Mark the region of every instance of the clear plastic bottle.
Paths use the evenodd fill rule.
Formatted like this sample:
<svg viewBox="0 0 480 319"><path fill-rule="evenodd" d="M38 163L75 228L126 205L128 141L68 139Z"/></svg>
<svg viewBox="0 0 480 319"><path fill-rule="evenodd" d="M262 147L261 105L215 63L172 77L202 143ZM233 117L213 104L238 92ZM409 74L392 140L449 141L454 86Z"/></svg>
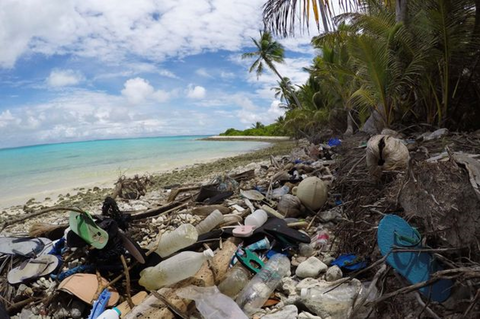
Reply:
<svg viewBox="0 0 480 319"><path fill-rule="evenodd" d="M121 312L116 308L111 308L113 309L108 309L106 310L97 317L96 319L119 319L121 314Z"/></svg>
<svg viewBox="0 0 480 319"><path fill-rule="evenodd" d="M212 250L208 249L201 253L186 251L180 253L170 258L163 261L154 267L149 267L143 270L140 274L139 284L146 288L147 290L158 289L162 287L171 285L187 278L194 276L198 271L206 260L213 258L214 254Z"/></svg>
<svg viewBox="0 0 480 319"><path fill-rule="evenodd" d="M238 265L236 265L228 271L224 280L218 285L218 289L224 294L232 298L235 298L241 290L245 287L249 280L249 275L247 270Z"/></svg>
<svg viewBox="0 0 480 319"><path fill-rule="evenodd" d="M224 221L224 218L222 213L218 210L214 210L211 214L196 226L196 228L198 235L200 235L208 232L218 225Z"/></svg>
<svg viewBox="0 0 480 319"><path fill-rule="evenodd" d="M260 272L256 274L243 290L240 293L236 300L237 303L246 314L250 316L260 309L264 304L280 282L282 278L288 274L290 270L290 262L288 258L281 254L276 254L266 263Z"/></svg>
<svg viewBox="0 0 480 319"><path fill-rule="evenodd" d="M183 224L172 232L162 235L160 242L155 252L162 257L168 256L181 249L189 246L195 243L198 238L198 234L196 229L193 225L189 224Z"/></svg>
<svg viewBox="0 0 480 319"><path fill-rule="evenodd" d="M260 227L267 221L268 217L267 213L263 210L262 209L258 209L251 214L246 217L245 220L245 225L255 226L256 228Z"/></svg>

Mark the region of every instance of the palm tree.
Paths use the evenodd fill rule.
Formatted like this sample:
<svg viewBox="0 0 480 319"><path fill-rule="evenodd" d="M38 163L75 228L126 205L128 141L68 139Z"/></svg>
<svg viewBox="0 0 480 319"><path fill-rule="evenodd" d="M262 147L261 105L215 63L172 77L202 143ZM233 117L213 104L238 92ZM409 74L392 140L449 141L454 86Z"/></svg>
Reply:
<svg viewBox="0 0 480 319"><path fill-rule="evenodd" d="M264 125L260 122L257 121L256 123L252 124L252 128L256 129L260 129L264 128Z"/></svg>
<svg viewBox="0 0 480 319"><path fill-rule="evenodd" d="M295 105L295 101L294 101L290 91L290 89L292 86L291 80L287 77L284 77L282 81L277 81L278 85L278 86L271 89L275 91L275 98L280 100L281 101L285 101L287 108L293 108L290 106Z"/></svg>
<svg viewBox="0 0 480 319"><path fill-rule="evenodd" d="M263 8L263 15L264 25L273 32L284 37L295 34L295 26L299 24L302 29L309 26L311 13L313 13L313 17L319 33L322 27L324 32L329 32L334 29L333 20L336 13L333 6L334 1L328 0L306 0L302 1L296 0L267 0ZM372 4L378 4L379 0L337 0L336 2L342 11L347 12L355 12L367 9ZM407 15L407 4L408 0L395 0L397 22L405 22ZM384 5L391 5L393 1L387 0L382 0L380 3Z"/></svg>
<svg viewBox="0 0 480 319"><path fill-rule="evenodd" d="M273 40L271 33L267 31L260 31L260 37L259 41L253 38L252 39L257 49L257 51L245 53L242 56L243 59L248 58L256 58L256 59L249 69L249 72L256 71L257 77L263 74L264 68L265 70L264 64L278 76L281 82L285 80L279 73L275 67L274 62L279 63L284 63L284 49L282 45L278 42ZM302 107L296 96L294 91L290 86L288 89L298 107Z"/></svg>

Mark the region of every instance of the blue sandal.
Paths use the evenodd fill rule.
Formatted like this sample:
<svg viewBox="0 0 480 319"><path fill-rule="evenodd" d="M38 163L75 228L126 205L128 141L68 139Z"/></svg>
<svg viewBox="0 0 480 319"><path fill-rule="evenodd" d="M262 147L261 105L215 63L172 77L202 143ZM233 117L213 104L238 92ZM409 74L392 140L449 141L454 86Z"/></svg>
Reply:
<svg viewBox="0 0 480 319"><path fill-rule="evenodd" d="M386 262L411 283L414 284L430 280L431 274L443 269L436 261L434 257L428 252L404 251L391 252L396 248L415 248L419 249L424 248L421 244L421 235L416 229L411 227L405 220L398 216L394 215L386 215L380 222L378 227L377 240L380 251L383 256L388 255ZM440 279L432 284L419 289L423 295L437 302L444 302L450 295L453 282L447 279Z"/></svg>

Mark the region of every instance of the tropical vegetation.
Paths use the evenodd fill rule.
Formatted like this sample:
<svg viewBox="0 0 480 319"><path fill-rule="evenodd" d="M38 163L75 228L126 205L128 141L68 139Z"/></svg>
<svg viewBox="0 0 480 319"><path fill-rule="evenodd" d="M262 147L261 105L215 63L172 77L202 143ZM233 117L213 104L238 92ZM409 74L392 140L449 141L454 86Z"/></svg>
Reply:
<svg viewBox="0 0 480 319"><path fill-rule="evenodd" d="M260 76L266 66L279 76L278 87L274 88L276 96L283 101L287 113L275 124L283 126L286 133L297 135L310 135L322 128L328 127L349 134L360 128L370 132L378 132L382 129L415 126L446 127L458 130L472 130L480 128L480 75L479 69L480 51L480 0L452 0L338 1L346 13L334 16L332 1L322 0L268 0L264 8L264 21L267 29L261 32L259 40L254 40L257 51L244 54L245 58L257 57L250 69ZM288 78L276 71L275 64L284 62L284 49L271 35L289 36L296 32L294 26L299 23L308 24L311 12L319 29L319 34L313 37L312 44L319 53L305 70L310 75L306 83L294 86Z"/></svg>
<svg viewBox="0 0 480 319"><path fill-rule="evenodd" d="M259 122L257 122L250 128L243 130L237 130L233 128L228 128L225 132L220 134L220 136L282 136L286 134L283 127L282 118L275 123L266 126Z"/></svg>

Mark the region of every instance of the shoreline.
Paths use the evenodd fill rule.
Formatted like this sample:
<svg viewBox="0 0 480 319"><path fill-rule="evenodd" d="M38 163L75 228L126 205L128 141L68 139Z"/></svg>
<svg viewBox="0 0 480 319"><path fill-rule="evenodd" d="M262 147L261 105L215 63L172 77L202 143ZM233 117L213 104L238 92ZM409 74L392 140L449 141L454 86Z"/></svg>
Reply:
<svg viewBox="0 0 480 319"><path fill-rule="evenodd" d="M217 175L223 174L234 169L239 169L251 163L269 160L271 155L286 155L296 146L294 141L272 142L270 146L237 155L211 159L205 162L191 164L169 169L164 172L150 173L144 172L136 175L149 175L151 183L147 188L147 194L138 200L130 200L131 204L124 205L123 209L135 211L149 209L148 205L152 205L162 199L164 187L177 184L191 184L205 182ZM11 218L49 207L57 206L66 207L79 207L93 213L100 213L104 198L112 194L115 185L115 181L105 188L105 183L98 182L87 187L77 186L67 193L61 194L56 198L41 200L32 198L23 204L9 206L0 210L0 224ZM13 230L5 231L9 233L16 233L28 231L29 224L39 221L37 218L32 218L26 225L13 226ZM56 220L60 213L51 214L52 221ZM44 222L41 217L40 221Z"/></svg>
<svg viewBox="0 0 480 319"><path fill-rule="evenodd" d="M269 142L293 141L293 139L287 136L223 136L218 135L214 136L211 136L199 139L199 140L210 141L248 141Z"/></svg>
<svg viewBox="0 0 480 319"><path fill-rule="evenodd" d="M213 155L205 158L195 159L193 161L185 160L172 164L167 167L152 169L143 169L141 168L125 170L125 173L120 172L114 176L106 176L100 177L94 180L84 181L74 184L57 185L59 187L46 190L38 190L22 194L18 194L0 199L0 211L28 203L29 201L34 202L41 202L51 200L55 201L66 194L74 195L82 190L96 187L101 188L113 188L117 180L122 176L131 178L137 175L142 176L142 175L157 176L175 170L182 170L197 165L216 161L224 158L233 157L271 147L272 141L268 144L255 147L248 151L242 151L224 156L220 155Z"/></svg>

